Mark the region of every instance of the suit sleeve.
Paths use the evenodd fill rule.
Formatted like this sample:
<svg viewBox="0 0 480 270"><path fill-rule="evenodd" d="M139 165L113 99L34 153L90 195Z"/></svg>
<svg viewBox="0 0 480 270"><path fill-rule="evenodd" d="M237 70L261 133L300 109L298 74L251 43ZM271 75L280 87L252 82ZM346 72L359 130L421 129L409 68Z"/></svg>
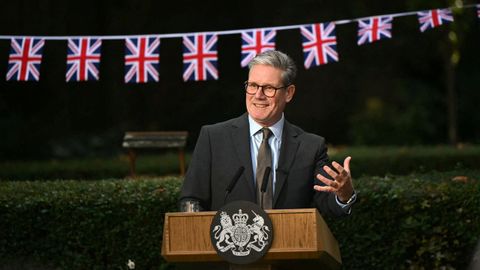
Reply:
<svg viewBox="0 0 480 270"><path fill-rule="evenodd" d="M211 208L211 145L209 132L207 126L202 127L185 177L180 195L180 202L184 200L199 200L201 208L207 210Z"/></svg>
<svg viewBox="0 0 480 270"><path fill-rule="evenodd" d="M315 191L314 198L314 204L321 214L325 215L338 217L347 215L342 208L336 201L335 194L327 192L321 192ZM332 178L322 169L324 165L331 166L327 152L327 146L326 148L323 138L316 155L316 163L314 175L314 185L326 185L315 177L318 173L330 179Z"/></svg>

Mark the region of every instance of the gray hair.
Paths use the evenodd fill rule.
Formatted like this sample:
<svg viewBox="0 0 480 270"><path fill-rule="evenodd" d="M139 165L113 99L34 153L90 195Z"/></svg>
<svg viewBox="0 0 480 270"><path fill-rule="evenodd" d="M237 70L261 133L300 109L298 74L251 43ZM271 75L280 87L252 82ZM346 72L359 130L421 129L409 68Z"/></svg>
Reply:
<svg viewBox="0 0 480 270"><path fill-rule="evenodd" d="M261 64L270 66L281 69L283 71L282 76L282 80L285 85L289 85L293 84L296 76L297 70L296 66L293 60L289 56L284 53L280 51L270 50L257 55L250 61L248 65L249 69L250 69L255 65Z"/></svg>

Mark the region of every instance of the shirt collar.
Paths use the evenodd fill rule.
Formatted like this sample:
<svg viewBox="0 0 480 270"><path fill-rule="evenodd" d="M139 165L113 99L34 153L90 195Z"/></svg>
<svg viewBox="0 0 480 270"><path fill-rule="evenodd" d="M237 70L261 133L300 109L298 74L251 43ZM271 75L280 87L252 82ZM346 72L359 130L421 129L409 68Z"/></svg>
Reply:
<svg viewBox="0 0 480 270"><path fill-rule="evenodd" d="M275 137L279 140L281 140L283 131L284 121L285 123L284 115L282 112L282 116L280 120L278 121L273 125L268 127L272 132ZM254 120L253 119L249 114L248 116L250 132L250 136L253 136L260 131L263 127Z"/></svg>

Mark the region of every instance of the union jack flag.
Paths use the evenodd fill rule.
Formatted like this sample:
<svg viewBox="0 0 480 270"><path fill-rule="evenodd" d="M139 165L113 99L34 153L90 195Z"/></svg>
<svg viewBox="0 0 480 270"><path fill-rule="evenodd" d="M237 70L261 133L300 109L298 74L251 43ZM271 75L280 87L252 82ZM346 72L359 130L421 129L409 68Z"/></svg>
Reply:
<svg viewBox="0 0 480 270"><path fill-rule="evenodd" d="M82 38L68 39L67 58L67 65L66 80L67 82L74 81L80 81L99 80L99 69L100 61L101 43L102 43L101 39L93 39L88 37L86 38Z"/></svg>
<svg viewBox="0 0 480 270"><path fill-rule="evenodd" d="M331 22L329 23L314 24L300 27L301 31L303 43L304 61L305 68L308 69L313 66L317 66L331 62L338 62L338 54L336 50L336 45L337 43L335 33L335 24Z"/></svg>
<svg viewBox="0 0 480 270"><path fill-rule="evenodd" d="M204 81L210 79L218 79L216 42L217 43L217 34L195 34L191 35L187 35L183 37L183 77L184 81L188 81L192 80L197 81Z"/></svg>
<svg viewBox="0 0 480 270"><path fill-rule="evenodd" d="M44 39L40 39L25 37L26 38L11 39L11 47L8 65L8 71L6 75L6 81L39 81L40 73L39 71L41 63L44 43Z"/></svg>
<svg viewBox="0 0 480 270"><path fill-rule="evenodd" d="M392 28L392 22L393 18L390 16L383 17L374 17L358 21L359 30L358 31L358 40L357 44L360 45L373 42L382 39L387 38L391 38L392 36L391 32Z"/></svg>
<svg viewBox="0 0 480 270"><path fill-rule="evenodd" d="M153 80L157 82L159 79L159 65L160 59L159 52L160 38L150 37L137 37L133 38L127 38L125 41L125 83L145 83Z"/></svg>
<svg viewBox="0 0 480 270"><path fill-rule="evenodd" d="M258 30L248 31L244 31L241 33L242 39L242 54L241 67L246 67L251 60L258 54L266 51L275 49L275 42L276 30L260 29Z"/></svg>
<svg viewBox="0 0 480 270"><path fill-rule="evenodd" d="M453 17L452 13L450 9L433 9L435 10L423 11L417 12L418 18L420 25L420 31L423 32L429 29L431 29L437 27L441 25L449 22L453 22Z"/></svg>

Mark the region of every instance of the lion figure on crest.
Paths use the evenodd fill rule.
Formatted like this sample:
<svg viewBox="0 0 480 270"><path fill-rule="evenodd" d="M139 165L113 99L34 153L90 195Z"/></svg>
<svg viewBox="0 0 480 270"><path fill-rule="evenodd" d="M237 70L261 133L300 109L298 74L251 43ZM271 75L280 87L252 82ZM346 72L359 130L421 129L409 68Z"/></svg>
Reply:
<svg viewBox="0 0 480 270"><path fill-rule="evenodd" d="M228 245L225 247L227 247L233 244L233 243L230 239L230 235L234 233L233 232L234 227L231 219L227 214L227 213L222 211L220 214L220 220L221 226L219 225L215 226L213 230L215 239L218 240L216 244L217 248L221 250L225 248L220 245L220 244L224 242Z"/></svg>

